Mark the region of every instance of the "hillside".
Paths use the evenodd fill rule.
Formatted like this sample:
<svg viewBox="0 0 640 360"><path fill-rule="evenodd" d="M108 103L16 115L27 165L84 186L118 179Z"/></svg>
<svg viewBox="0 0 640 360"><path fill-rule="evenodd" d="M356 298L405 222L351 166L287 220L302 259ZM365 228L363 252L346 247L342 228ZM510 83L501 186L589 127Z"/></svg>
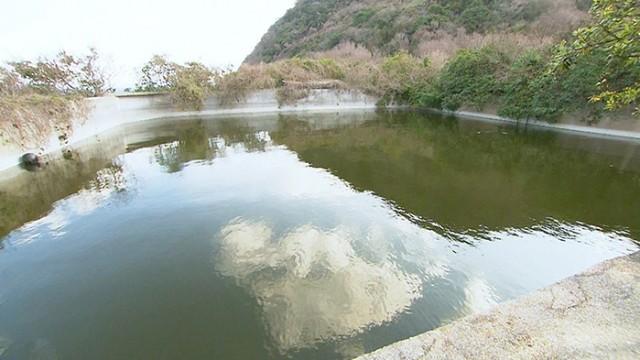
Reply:
<svg viewBox="0 0 640 360"><path fill-rule="evenodd" d="M586 18L591 1L587 0L298 0L295 6L273 25L245 61L247 63L270 62L285 58L330 50L345 44L366 49L373 55L385 55L404 50L420 57L437 50L447 52L446 47L457 42L479 42L483 37L495 34L516 34L525 38L549 38L564 34L576 27Z"/></svg>

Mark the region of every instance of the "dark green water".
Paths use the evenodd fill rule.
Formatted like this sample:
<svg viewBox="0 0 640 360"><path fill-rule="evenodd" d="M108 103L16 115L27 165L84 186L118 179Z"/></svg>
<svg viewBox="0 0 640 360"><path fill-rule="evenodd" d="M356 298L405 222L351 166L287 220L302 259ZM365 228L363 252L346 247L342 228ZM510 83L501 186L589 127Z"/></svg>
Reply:
<svg viewBox="0 0 640 360"><path fill-rule="evenodd" d="M167 122L134 126L76 151L74 160L53 161L38 173L21 172L0 184L0 359L341 359L357 356L544 287L602 261L639 250L640 228L640 145L632 143L535 131L415 113L355 113Z"/></svg>

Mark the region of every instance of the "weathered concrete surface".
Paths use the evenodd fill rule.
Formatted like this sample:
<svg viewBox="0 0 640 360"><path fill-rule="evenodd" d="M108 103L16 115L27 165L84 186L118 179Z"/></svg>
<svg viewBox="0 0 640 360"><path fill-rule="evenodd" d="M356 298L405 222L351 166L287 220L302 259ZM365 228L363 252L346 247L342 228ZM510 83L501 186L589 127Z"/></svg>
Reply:
<svg viewBox="0 0 640 360"><path fill-rule="evenodd" d="M640 252L633 255L608 261L582 274L573 277L524 298L499 306L490 313L467 317L451 324L408 340L397 343L373 353L362 356L358 360L400 359L404 360L427 359L640 359Z"/></svg>
<svg viewBox="0 0 640 360"><path fill-rule="evenodd" d="M68 146L73 146L92 137L121 127L128 124L145 121L152 121L171 118L175 119L222 115L257 114L299 112L330 112L360 110L372 110L376 108L377 98L356 91L320 89L310 91L308 96L293 105L279 105L275 90L262 90L251 93L244 101L229 105L221 105L218 98L212 96L206 100L202 111L183 111L176 108L166 94L150 94L123 96L109 96L86 99L85 102L89 110L86 118L76 119L73 123L73 131L65 143L61 143L58 133L52 133L48 141L33 148L20 148L16 143L0 144L0 171L11 168L19 164L20 156L26 152L45 154L57 152Z"/></svg>
<svg viewBox="0 0 640 360"><path fill-rule="evenodd" d="M215 96L205 100L203 111L182 111L174 107L166 94L149 93L99 97L85 100L89 112L86 118L76 119L73 123L73 132L63 144L59 139L60 134L52 133L49 140L35 148L23 148L13 143L0 144L0 171L7 170L18 165L20 156L26 152L48 154L59 151L69 146L73 146L92 137L131 123L171 118L175 119L195 117L225 115L241 115L296 112L328 112L358 110L372 110L376 108L378 98L353 90L314 89L305 98L292 105L280 105L275 90L262 90L251 93L241 102L223 106ZM529 122L529 125L576 133L625 139L636 141L640 141L640 122L633 120L604 123L594 127L577 124L552 124L541 122ZM517 121L501 117L491 113L479 113L464 111L452 112L452 114L465 118L510 123L517 123ZM612 128L622 123L626 124L623 130Z"/></svg>
<svg viewBox="0 0 640 360"><path fill-rule="evenodd" d="M576 133L608 138L612 138L632 140L640 140L640 122L632 118L617 123L609 121L603 121L592 126L588 126L584 123L575 122L571 123L568 122L564 123L550 123L542 121L530 120L526 122L527 126L551 129L571 133ZM468 119L473 119L485 121L501 122L512 124L524 124L525 122L499 116L492 113L482 113L470 111L443 111L433 110L435 111L453 115Z"/></svg>

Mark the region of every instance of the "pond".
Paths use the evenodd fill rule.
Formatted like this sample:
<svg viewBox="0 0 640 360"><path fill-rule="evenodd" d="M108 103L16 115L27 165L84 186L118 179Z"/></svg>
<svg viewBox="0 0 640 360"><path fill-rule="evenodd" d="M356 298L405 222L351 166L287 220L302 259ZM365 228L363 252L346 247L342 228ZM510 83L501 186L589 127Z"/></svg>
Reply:
<svg viewBox="0 0 640 360"><path fill-rule="evenodd" d="M640 250L640 144L579 136L410 112L356 112L339 114L277 115L153 122L134 125L96 139L78 149L71 160L54 160L37 172L20 171L0 183L0 359L282 359L348 359L482 311L554 283L605 260Z"/></svg>

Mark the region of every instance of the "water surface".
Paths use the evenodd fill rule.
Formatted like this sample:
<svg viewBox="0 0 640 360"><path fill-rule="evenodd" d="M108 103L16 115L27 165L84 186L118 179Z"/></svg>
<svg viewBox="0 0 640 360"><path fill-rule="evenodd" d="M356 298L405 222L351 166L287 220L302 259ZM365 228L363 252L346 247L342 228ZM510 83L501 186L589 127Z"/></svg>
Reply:
<svg viewBox="0 0 640 360"><path fill-rule="evenodd" d="M582 271L603 260L637 251L640 234L640 152L639 144L502 126L417 113L349 113L168 121L133 126L77 150L74 160L59 160L34 173L21 172L0 184L0 359L174 359L179 358L264 359L304 359L351 358L528 293Z"/></svg>

